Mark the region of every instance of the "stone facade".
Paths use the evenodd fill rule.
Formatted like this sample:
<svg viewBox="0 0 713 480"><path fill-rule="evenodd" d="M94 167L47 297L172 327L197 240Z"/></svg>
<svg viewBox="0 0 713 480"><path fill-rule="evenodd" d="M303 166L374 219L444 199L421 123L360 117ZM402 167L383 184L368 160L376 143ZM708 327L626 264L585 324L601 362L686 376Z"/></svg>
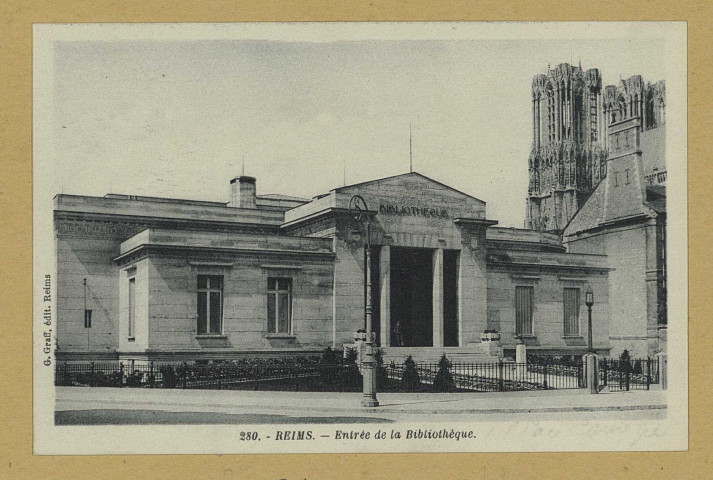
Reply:
<svg viewBox="0 0 713 480"><path fill-rule="evenodd" d="M64 360L113 358L163 360L217 360L243 356L307 354L352 343L356 331L364 326L366 229L349 215L350 199L359 194L369 207L375 333L379 345L391 356L412 354L434 360L443 352L464 360L491 359L477 347L486 328L500 331L506 354L515 348L515 289L522 284L534 286L534 331L524 340L534 349L553 354L580 354L585 352L583 314L579 305L579 326L575 335L563 335L563 289L592 285L602 304L594 332L596 349L604 353L610 349L606 316L608 270L604 256L593 254L568 254L557 236L536 231L496 228L486 216L486 203L415 172L335 189L312 200L255 195L255 178L235 178L229 202L221 203L113 195L101 198L58 195L55 200L58 295L57 357ZM83 323L84 309L92 310L92 325ZM285 327L275 328L275 321L285 321ZM403 320L403 332L395 325Z"/></svg>
<svg viewBox="0 0 713 480"><path fill-rule="evenodd" d="M665 86L663 82L645 85L641 77L635 76L621 82L619 87L607 87L603 109L607 117L607 159L606 176L598 182L584 204L569 221L563 232L563 241L569 252L602 254L607 255L612 270L609 283L610 319L610 340L613 355L620 355L626 348L633 357L645 357L665 350L666 329L668 321L666 295L666 241Z"/></svg>
<svg viewBox="0 0 713 480"><path fill-rule="evenodd" d="M514 354L516 325L515 290L518 286L532 286L534 297L533 331L531 335L523 336L523 341L528 347L528 351L545 355L582 354L587 348L588 314L584 299L586 288L591 287L597 300L593 315L593 348L600 354L607 355L610 349L609 336L609 272L607 256L594 254L565 254L554 247L560 245L557 235L543 234L545 238L538 239L534 231L495 228L488 231L488 328L501 332L506 353ZM577 318L577 328L571 332L565 332L563 296L565 288L578 290L580 301ZM520 246L504 242L513 237L520 239ZM529 242L523 242L528 237L533 239Z"/></svg>

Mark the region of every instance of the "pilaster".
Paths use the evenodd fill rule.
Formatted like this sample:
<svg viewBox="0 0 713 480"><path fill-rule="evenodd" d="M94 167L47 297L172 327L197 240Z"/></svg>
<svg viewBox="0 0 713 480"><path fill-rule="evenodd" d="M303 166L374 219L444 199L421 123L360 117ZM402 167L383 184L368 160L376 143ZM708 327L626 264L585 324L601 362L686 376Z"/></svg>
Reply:
<svg viewBox="0 0 713 480"><path fill-rule="evenodd" d="M444 347L444 322L443 307L444 303L443 280L444 253L442 248L438 248L434 251L433 258L433 347Z"/></svg>
<svg viewBox="0 0 713 480"><path fill-rule="evenodd" d="M391 283L390 276L391 271L390 248L387 244L381 247L380 258L380 280L379 284L380 288L380 320L381 324L380 333L380 345L383 347L390 347L391 322L390 313L391 313L390 300Z"/></svg>

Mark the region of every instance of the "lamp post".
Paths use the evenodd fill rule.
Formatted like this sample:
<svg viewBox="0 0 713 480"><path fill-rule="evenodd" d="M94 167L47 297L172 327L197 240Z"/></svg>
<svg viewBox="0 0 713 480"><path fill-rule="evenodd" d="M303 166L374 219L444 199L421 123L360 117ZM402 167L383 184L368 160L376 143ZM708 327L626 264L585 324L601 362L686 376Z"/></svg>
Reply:
<svg viewBox="0 0 713 480"><path fill-rule="evenodd" d="M593 343L592 320L592 307L594 303L594 297L592 288L588 285L585 296L585 302L588 308L588 353L594 353Z"/></svg>
<svg viewBox="0 0 713 480"><path fill-rule="evenodd" d="M585 299L585 303L588 308L588 352L585 356L586 361L585 365L586 369L586 383L590 394L598 394L598 382L597 361L597 357L594 351L593 343L592 324L592 307L594 303L594 298L593 291L590 284L586 290Z"/></svg>
<svg viewBox="0 0 713 480"><path fill-rule="evenodd" d="M351 198L349 209L351 215L357 223L364 224L366 234L365 239L365 322L366 338L362 360L363 388L363 393L361 405L365 407L375 407L380 405L376 397L376 362L374 356L374 345L372 327L372 297L371 274L371 225L369 211L365 201L360 195L355 195Z"/></svg>

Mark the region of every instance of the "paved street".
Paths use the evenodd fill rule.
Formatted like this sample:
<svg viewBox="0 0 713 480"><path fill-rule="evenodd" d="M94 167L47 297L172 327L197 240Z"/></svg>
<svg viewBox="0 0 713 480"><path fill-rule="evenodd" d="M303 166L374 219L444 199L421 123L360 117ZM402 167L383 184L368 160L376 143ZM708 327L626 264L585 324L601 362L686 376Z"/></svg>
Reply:
<svg viewBox="0 0 713 480"><path fill-rule="evenodd" d="M580 420L660 419L666 416L666 393L660 390L611 393L589 395L583 389L496 393L452 394L379 394L380 408L364 408L359 405L361 395L356 393L258 392L252 391L133 389L74 387L57 387L56 418L57 425L86 424L229 424L306 423L379 423L403 421L427 421Z"/></svg>

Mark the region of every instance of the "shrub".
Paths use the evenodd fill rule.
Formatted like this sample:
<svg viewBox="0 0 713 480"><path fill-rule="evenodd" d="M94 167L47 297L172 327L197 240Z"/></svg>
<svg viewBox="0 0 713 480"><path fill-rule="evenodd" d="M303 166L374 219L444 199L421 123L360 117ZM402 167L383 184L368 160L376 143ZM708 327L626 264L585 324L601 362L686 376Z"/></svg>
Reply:
<svg viewBox="0 0 713 480"><path fill-rule="evenodd" d="M141 387L142 383L142 379L143 375L141 371L137 369L133 373L128 376L127 375L126 384L129 387Z"/></svg>
<svg viewBox="0 0 713 480"><path fill-rule="evenodd" d="M356 348L351 348L347 349L346 354L344 359L345 363L351 364L355 364L358 358L358 353Z"/></svg>
<svg viewBox="0 0 713 480"><path fill-rule="evenodd" d="M178 377L173 367L169 365L160 367L159 371L162 375L163 387L166 388L175 388L178 384Z"/></svg>
<svg viewBox="0 0 713 480"><path fill-rule="evenodd" d="M327 347L323 353L319 363L330 364L336 364L340 363L340 358L336 351L332 350L332 347Z"/></svg>
<svg viewBox="0 0 713 480"><path fill-rule="evenodd" d="M377 347L374 352L374 356L376 363L377 387L381 389L386 387L389 383L388 372L384 365L383 350Z"/></svg>
<svg viewBox="0 0 713 480"><path fill-rule="evenodd" d="M439 369L434 380L434 391L439 392L449 392L455 390L455 382L450 371L451 363L446 357L444 353L439 362Z"/></svg>
<svg viewBox="0 0 713 480"><path fill-rule="evenodd" d="M416 364L411 355L409 355L404 362L404 368L401 381L402 388L407 391L414 391L419 388L421 383L419 374L416 368Z"/></svg>
<svg viewBox="0 0 713 480"><path fill-rule="evenodd" d="M641 374L643 373L642 364L642 360L640 359L636 359L633 366L633 373L636 374Z"/></svg>

